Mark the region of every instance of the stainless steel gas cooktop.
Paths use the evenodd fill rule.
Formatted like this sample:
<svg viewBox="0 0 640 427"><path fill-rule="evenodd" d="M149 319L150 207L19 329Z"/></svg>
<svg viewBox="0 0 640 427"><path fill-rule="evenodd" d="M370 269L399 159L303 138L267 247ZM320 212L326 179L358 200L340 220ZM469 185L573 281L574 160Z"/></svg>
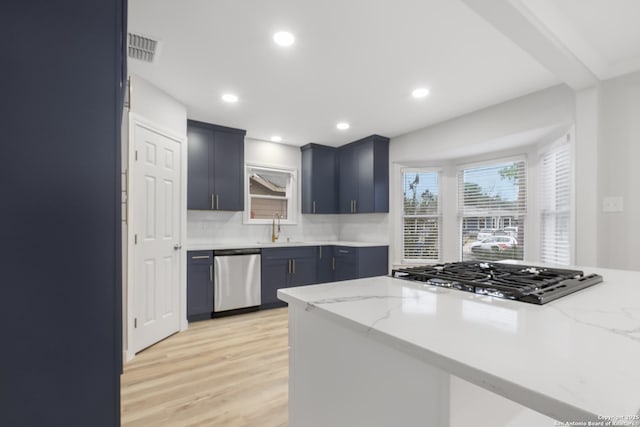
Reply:
<svg viewBox="0 0 640 427"><path fill-rule="evenodd" d="M526 302L536 304L543 304L596 284L602 282L602 276L596 274L584 275L583 271L522 265L481 262L455 262L424 266L394 269L392 273L393 277L408 280L420 281L430 285L456 289L473 293Z"/></svg>

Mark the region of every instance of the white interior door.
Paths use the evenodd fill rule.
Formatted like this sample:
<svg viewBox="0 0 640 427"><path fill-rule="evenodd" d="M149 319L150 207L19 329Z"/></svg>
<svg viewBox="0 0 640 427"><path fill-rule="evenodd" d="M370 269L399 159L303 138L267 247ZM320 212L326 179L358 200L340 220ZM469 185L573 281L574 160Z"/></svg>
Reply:
<svg viewBox="0 0 640 427"><path fill-rule="evenodd" d="M180 280L181 212L180 208L181 194L181 146L179 142L136 123L133 132L134 155L133 178L133 196L131 201L133 209L134 256L133 275L133 304L134 324L132 340L133 351L137 352L157 342L178 331L180 327Z"/></svg>

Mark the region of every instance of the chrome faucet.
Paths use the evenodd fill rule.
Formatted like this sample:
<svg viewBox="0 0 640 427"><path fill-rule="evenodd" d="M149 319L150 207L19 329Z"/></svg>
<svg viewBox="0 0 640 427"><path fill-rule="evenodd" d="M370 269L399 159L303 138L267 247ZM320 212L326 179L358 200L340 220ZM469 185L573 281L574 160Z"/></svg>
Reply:
<svg viewBox="0 0 640 427"><path fill-rule="evenodd" d="M274 213L273 215L272 228L272 234L271 238L272 242L276 242L278 240L281 229L280 226L280 214L278 213ZM276 231L276 217L278 221L277 226L277 234Z"/></svg>

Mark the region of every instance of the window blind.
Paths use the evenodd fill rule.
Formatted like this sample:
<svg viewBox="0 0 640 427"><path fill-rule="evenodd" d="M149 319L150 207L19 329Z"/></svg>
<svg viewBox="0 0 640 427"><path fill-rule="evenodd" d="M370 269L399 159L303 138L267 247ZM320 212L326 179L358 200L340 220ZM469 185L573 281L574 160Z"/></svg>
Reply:
<svg viewBox="0 0 640 427"><path fill-rule="evenodd" d="M459 215L461 219L462 260L480 260L523 259L523 251L525 236L524 218L526 213L527 187L526 180L526 164L524 160L514 160L461 168L458 175ZM510 239L492 239L497 236L506 236Z"/></svg>
<svg viewBox="0 0 640 427"><path fill-rule="evenodd" d="M403 193L403 260L410 261L427 261L438 260L440 256L440 226L441 222L439 200L438 172L406 169L402 171Z"/></svg>
<svg viewBox="0 0 640 427"><path fill-rule="evenodd" d="M249 213L249 220L272 220L276 214L283 220L288 220L290 211L291 189L292 176L291 172L283 170L277 170L255 167L247 167Z"/></svg>
<svg viewBox="0 0 640 427"><path fill-rule="evenodd" d="M542 154L540 171L541 175L541 233L540 258L542 262L547 263L570 265L571 260L571 241L570 237L571 227L571 155L569 143L563 143Z"/></svg>

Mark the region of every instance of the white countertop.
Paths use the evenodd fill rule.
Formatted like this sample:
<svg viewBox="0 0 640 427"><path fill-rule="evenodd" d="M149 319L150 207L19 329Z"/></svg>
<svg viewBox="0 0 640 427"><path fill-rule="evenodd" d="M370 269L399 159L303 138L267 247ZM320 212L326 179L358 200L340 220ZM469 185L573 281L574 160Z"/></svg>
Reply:
<svg viewBox="0 0 640 427"><path fill-rule="evenodd" d="M429 286L420 283L386 277L379 277L278 290L279 299L333 318L347 327L354 328L455 375L561 421L596 419L600 416L629 416L633 422L640 414L640 272L575 267L587 273L597 273L603 276L604 282L541 306Z"/></svg>
<svg viewBox="0 0 640 427"><path fill-rule="evenodd" d="M388 243L374 242L333 241L294 241L288 242L284 241L270 242L223 242L201 241L189 241L186 246L187 250L212 250L235 249L247 249L260 248L283 247L310 246L320 246L333 245L340 246L365 247L388 246Z"/></svg>

